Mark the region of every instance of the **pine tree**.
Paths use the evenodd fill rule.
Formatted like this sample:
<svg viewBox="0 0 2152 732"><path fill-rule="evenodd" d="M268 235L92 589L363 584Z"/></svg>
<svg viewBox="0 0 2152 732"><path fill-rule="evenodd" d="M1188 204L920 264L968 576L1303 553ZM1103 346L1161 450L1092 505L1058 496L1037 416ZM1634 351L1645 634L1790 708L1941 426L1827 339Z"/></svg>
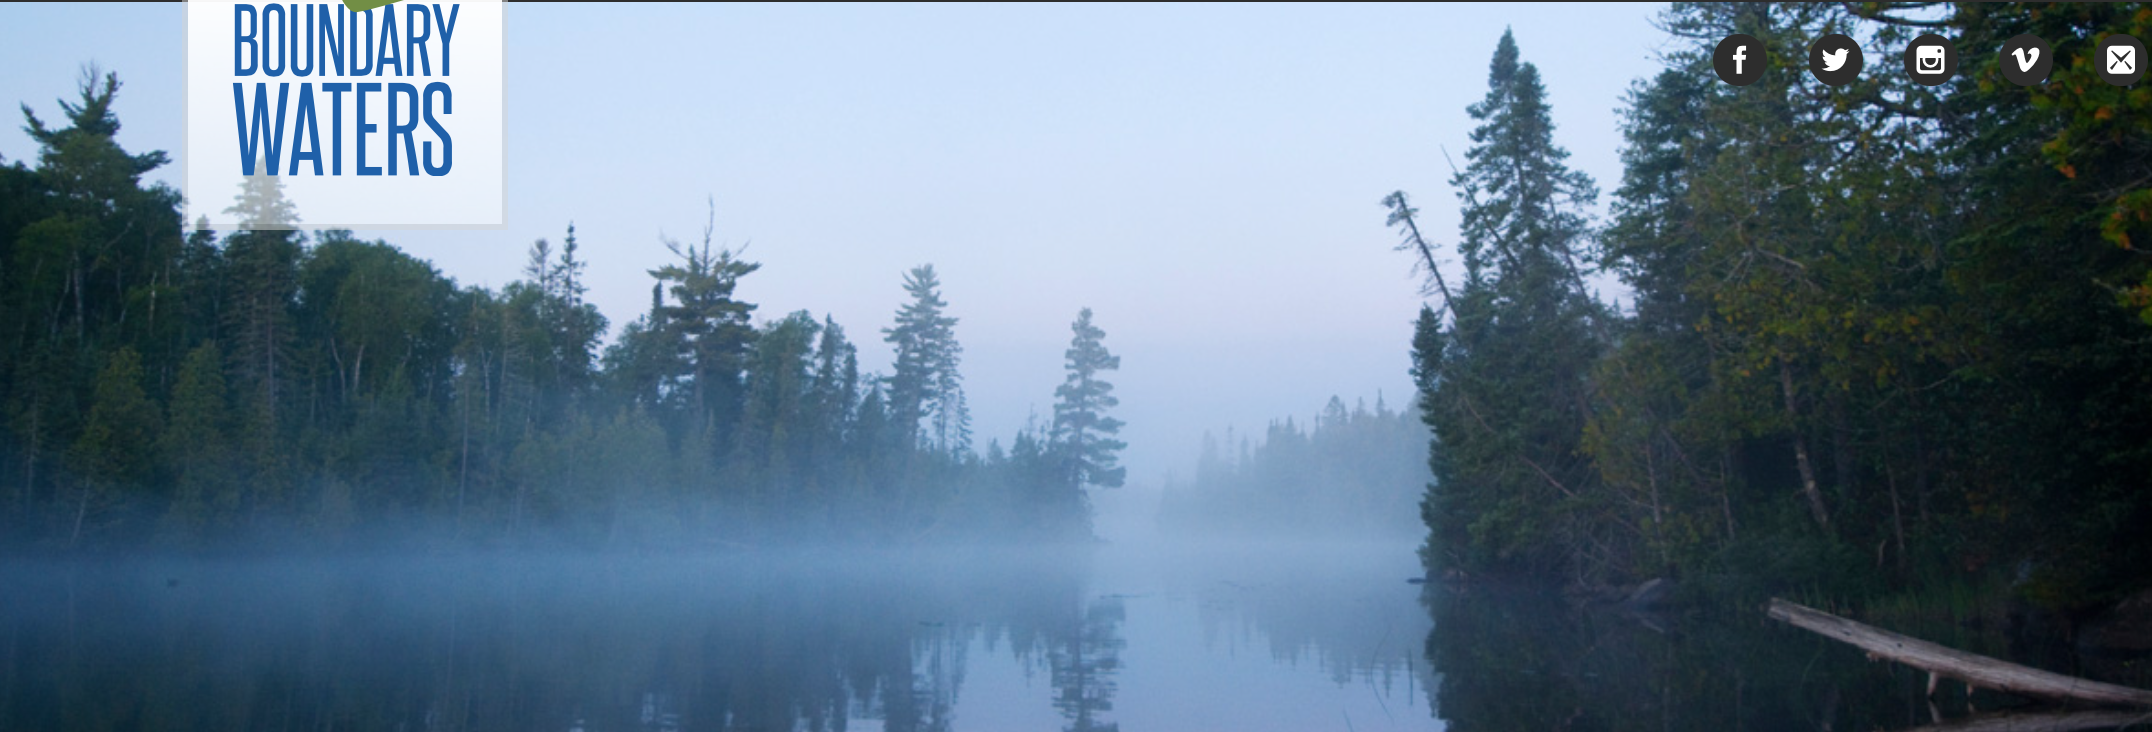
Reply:
<svg viewBox="0 0 2152 732"><path fill-rule="evenodd" d="M742 260L738 251L714 247L714 203L711 218L704 230L700 246L665 240L666 247L682 261L649 272L672 298L673 304L665 304L661 296L655 299L650 333L658 336L660 349L671 352L684 373L667 374L666 381L684 384L687 392L689 432L703 432L713 445L728 444L730 431L739 419L746 362L756 333L750 321L756 305L739 300L734 294L741 278L758 270L761 264Z"/></svg>
<svg viewBox="0 0 2152 732"><path fill-rule="evenodd" d="M909 444L925 442L938 452L950 453L968 449L966 416L961 408L961 378L958 371L962 350L953 333L958 319L942 314L947 305L938 290L940 284L931 263L911 269L905 276L904 287L911 300L898 311L895 325L884 329L885 340L896 347L895 363L888 384L888 399L892 419ZM932 431L921 434L919 422L926 419Z"/></svg>
<svg viewBox="0 0 2152 732"><path fill-rule="evenodd" d="M177 192L164 185L142 186L140 177L170 161L162 150L130 155L114 139L121 126L112 109L120 84L118 77L90 65L83 69L76 102L59 101L70 126L50 128L24 105L25 131L39 146L37 177L49 193L47 217L25 228L24 238L40 245L27 251L32 276L43 275L24 296L37 304L36 312L47 315L48 333L67 328L78 345L86 345L92 332L125 321L131 298L146 297L181 243ZM132 339L143 350L156 351L162 345Z"/></svg>
<svg viewBox="0 0 2152 732"><path fill-rule="evenodd" d="M556 380L567 398L580 397L596 382L597 346L610 324L594 305L586 301L587 287L582 280L586 262L577 257L580 245L572 222L568 227L558 260L553 266L554 288L549 299L554 305L549 329L552 334Z"/></svg>
<svg viewBox="0 0 2152 732"><path fill-rule="evenodd" d="M1115 438L1124 423L1106 413L1120 402L1112 395L1113 385L1100 377L1102 372L1120 369L1120 358L1110 353L1103 344L1105 332L1092 323L1092 310L1084 307L1072 325L1072 342L1065 354L1067 378L1055 391L1057 402L1054 408L1052 441L1063 465L1063 478L1071 489L1079 490L1084 486L1119 487L1124 484L1126 469L1117 465L1117 455L1127 444Z"/></svg>
<svg viewBox="0 0 2152 732"><path fill-rule="evenodd" d="M1433 312L1423 312L1416 340L1416 366L1429 422L1434 428L1435 474L1423 512L1432 534L1427 560L1464 568L1543 572L1577 568L1574 557L1589 544L1571 513L1557 508L1587 495L1594 472L1579 450L1589 396L1589 374L1600 347L1591 322L1602 314L1582 289L1578 260L1588 234L1584 212L1597 195L1590 178L1563 165L1568 153L1554 144L1549 110L1536 67L1521 60L1512 34L1504 32L1490 66L1488 95L1467 110L1481 124L1472 132L1467 167L1452 178L1463 206L1459 248L1466 271L1457 291L1442 287L1451 321L1444 329ZM1401 197L1392 196L1393 223L1410 219Z"/></svg>

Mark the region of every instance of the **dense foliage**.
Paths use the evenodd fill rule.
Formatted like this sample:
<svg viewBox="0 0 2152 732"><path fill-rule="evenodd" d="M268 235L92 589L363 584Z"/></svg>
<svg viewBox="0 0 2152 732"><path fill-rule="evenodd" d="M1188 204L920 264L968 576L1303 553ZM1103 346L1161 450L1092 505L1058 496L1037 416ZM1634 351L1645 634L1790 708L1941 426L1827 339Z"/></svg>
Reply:
<svg viewBox="0 0 2152 732"><path fill-rule="evenodd" d="M0 165L0 530L17 546L70 547L213 543L240 537L302 536L308 545L333 545L395 528L424 542L606 546L769 544L814 538L897 544L992 535L1081 540L1090 534L1086 485L1119 485L1111 387L1099 374L1117 367L1087 309L1080 314L1054 426L1016 435L1010 448L973 449L958 367L962 351L932 266L914 268L902 282L911 299L883 332L896 353L893 375L860 374L856 347L834 320L802 311L760 321L735 288L760 266L713 242L714 220L698 243L665 242L677 260L653 271L652 306L601 349L609 323L585 298L583 246L571 225L560 246L535 242L523 278L497 290L463 286L389 244L334 230L309 233L273 178L250 179L230 209L250 226L223 234L181 224L176 191L141 178L167 161L162 153L128 154L114 142L117 77L90 71L61 128L24 111L40 160Z"/></svg>
<svg viewBox="0 0 2152 732"><path fill-rule="evenodd" d="M1671 36L1664 71L1635 85L1623 116L1625 174L1603 227L1581 226L1591 184L1563 167L1536 74L1506 36L1497 52L1467 168L1458 174L1464 283L1430 281L1443 300L1421 315L1414 350L1437 476L1424 501L1430 569L1547 575L1592 585L1662 575L1863 595L1918 581L1997 580L2053 607L2086 607L2152 581L2152 333L2144 327L2148 182L2152 174L2152 90L2104 84L2091 57L2105 34L2152 32L2152 10L2133 4L1943 6L1677 3L1660 20ZM1914 86L1891 58L1872 57L1858 82L1832 89L1806 72L1808 44L1836 31L1896 50L1924 31L1950 35L1965 60L1957 77L1940 87ZM2058 60L2050 83L2030 90L2002 80L1993 49L2028 31L2050 41ZM1765 40L1774 68L1748 88L1718 83L1708 61L1718 40L1737 31ZM1588 299L1582 278L1594 268L1621 277L1633 294L1620 309ZM1400 193L1386 203L1423 265L1439 263Z"/></svg>

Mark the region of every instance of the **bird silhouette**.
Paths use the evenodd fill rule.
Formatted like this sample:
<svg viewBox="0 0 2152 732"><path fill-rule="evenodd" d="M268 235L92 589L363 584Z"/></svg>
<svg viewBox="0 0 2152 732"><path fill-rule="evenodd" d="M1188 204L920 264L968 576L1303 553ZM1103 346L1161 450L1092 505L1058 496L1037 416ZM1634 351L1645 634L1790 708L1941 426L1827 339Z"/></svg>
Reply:
<svg viewBox="0 0 2152 732"><path fill-rule="evenodd" d="M1826 71L1837 71L1843 66L1851 49L1840 49L1834 52L1827 50L1821 53L1824 66Z"/></svg>

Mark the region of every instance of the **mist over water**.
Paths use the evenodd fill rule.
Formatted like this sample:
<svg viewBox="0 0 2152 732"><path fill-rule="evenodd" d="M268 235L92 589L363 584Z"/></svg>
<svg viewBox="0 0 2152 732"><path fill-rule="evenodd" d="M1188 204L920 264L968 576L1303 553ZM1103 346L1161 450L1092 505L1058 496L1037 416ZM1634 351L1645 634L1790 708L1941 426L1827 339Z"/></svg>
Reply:
<svg viewBox="0 0 2152 732"><path fill-rule="evenodd" d="M1176 539L1144 515L1157 497L1131 491L1101 494L1098 544L1056 547L976 546L874 551L830 546L699 554L521 553L451 555L160 557L10 561L0 571L0 729L343 730L1041 730L1727 729L1910 728L2018 702L1992 696L1924 698L1920 676L1757 618L1666 617L1579 606L1547 588L1408 584L1419 571L1410 543L1337 540L1314 542ZM1943 626L1911 629L1983 653L2025 652L1990 632Z"/></svg>
<svg viewBox="0 0 2152 732"><path fill-rule="evenodd" d="M534 729L569 730L770 729L1300 729L1351 724L1354 729L1420 729L1429 725L1424 659L1416 658L1430 622L1407 578L1415 572L1409 546L1193 547L1152 538L1056 549L973 548L871 552L830 548L701 556L567 555L161 558L108 561L18 561L0 568L10 599L0 616L0 729Z"/></svg>

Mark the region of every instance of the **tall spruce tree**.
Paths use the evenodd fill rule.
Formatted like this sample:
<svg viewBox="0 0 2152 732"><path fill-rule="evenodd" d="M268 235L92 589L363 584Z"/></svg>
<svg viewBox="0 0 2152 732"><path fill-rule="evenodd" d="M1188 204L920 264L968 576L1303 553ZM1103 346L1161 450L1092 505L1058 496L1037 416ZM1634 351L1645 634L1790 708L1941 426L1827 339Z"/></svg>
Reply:
<svg viewBox="0 0 2152 732"><path fill-rule="evenodd" d="M968 416L964 410L958 366L963 352L953 333L958 319L943 314L947 304L940 296L938 278L931 263L914 268L905 275L904 288L911 298L897 313L895 326L883 329L885 340L896 348L893 373L888 379L888 400L891 417L910 443L925 442L938 452L954 452L968 449ZM921 433L920 420L927 420L927 432Z"/></svg>
<svg viewBox="0 0 2152 732"><path fill-rule="evenodd" d="M1080 492L1082 486L1120 487L1124 483L1126 468L1117 465L1117 455L1127 444L1115 438L1124 423L1106 413L1120 402L1112 395L1113 385L1101 378L1101 372L1119 370L1120 358L1111 354L1103 344L1104 331L1092 323L1092 310L1084 307L1071 327L1073 335L1070 347L1065 353L1067 376L1063 384L1056 388L1052 433L1052 443L1062 462L1064 478L1071 489Z"/></svg>
<svg viewBox="0 0 2152 732"><path fill-rule="evenodd" d="M1568 153L1553 143L1549 109L1536 67L1520 61L1514 37L1505 31L1491 61L1487 97L1467 109L1480 124L1472 133L1467 166L1451 180L1463 205L1459 247L1465 277L1446 305L1453 320L1444 328L1423 314L1416 355L1427 418L1435 433L1432 464L1436 477L1427 498L1430 542L1422 557L1430 563L1462 569L1550 573L1582 568L1576 557L1592 544L1588 526L1574 519L1596 474L1579 449L1590 393L1590 372L1601 346L1592 321L1602 313L1583 290L1578 261L1587 241L1586 209L1597 196L1591 179L1563 164ZM1410 218L1398 198L1391 206Z"/></svg>
<svg viewBox="0 0 2152 732"><path fill-rule="evenodd" d="M240 396L244 418L240 432L249 473L249 502L256 508L282 500L297 477L288 447L290 437L285 419L293 377L293 359L296 342L294 319L304 241L297 212L282 194L282 183L272 175L247 178L233 205L225 210L240 217L240 229L226 238L225 252L232 296L224 312L231 343L235 392Z"/></svg>

